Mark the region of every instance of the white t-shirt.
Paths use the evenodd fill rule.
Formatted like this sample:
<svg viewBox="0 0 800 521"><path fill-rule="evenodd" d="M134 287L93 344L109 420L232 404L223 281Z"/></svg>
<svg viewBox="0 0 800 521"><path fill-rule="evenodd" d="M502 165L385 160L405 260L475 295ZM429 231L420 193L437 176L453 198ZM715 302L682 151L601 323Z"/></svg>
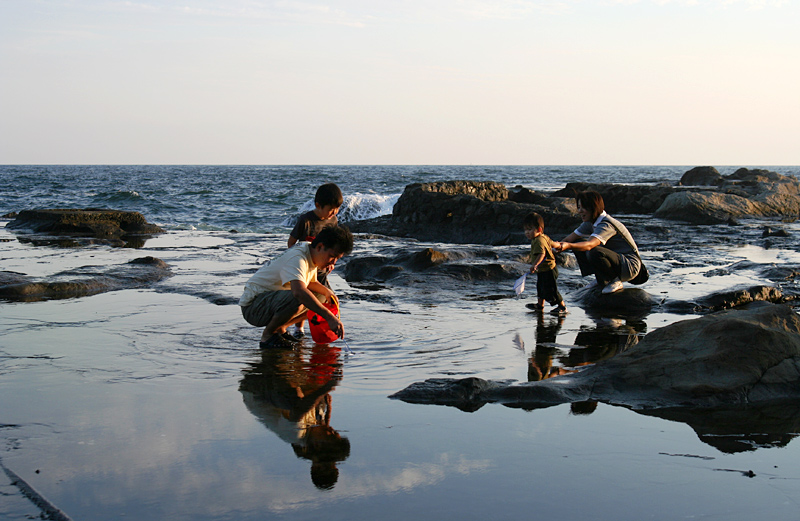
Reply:
<svg viewBox="0 0 800 521"><path fill-rule="evenodd" d="M313 264L309 242L299 242L292 247L263 265L247 282L242 296L239 302L239 306L247 306L254 300L256 296L267 291L289 290L291 280L301 280L306 286L317 279L317 267Z"/></svg>

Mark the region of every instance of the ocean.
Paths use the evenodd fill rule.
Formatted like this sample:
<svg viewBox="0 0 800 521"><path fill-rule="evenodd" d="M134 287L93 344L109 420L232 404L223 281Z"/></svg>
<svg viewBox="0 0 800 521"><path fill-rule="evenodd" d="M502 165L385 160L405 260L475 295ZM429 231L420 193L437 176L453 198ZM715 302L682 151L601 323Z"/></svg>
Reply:
<svg viewBox="0 0 800 521"><path fill-rule="evenodd" d="M676 183L691 166L71 166L0 166L0 215L19 210L37 208L109 208L141 212L151 222L173 230L197 229L265 233L284 233L299 213L313 208L313 196L317 187L326 182L337 182L346 197L339 221L368 218L391 213L392 207L407 184L449 180L473 180L501 182L510 187L518 185L541 191L554 191L573 181L623 183ZM766 167L783 174L799 175L800 167ZM717 167L722 174L732 173L739 167Z"/></svg>
<svg viewBox="0 0 800 521"><path fill-rule="evenodd" d="M236 303L245 282L259 266L286 247L287 235L297 215L311 208L317 185L335 181L346 195L341 222L389 214L395 201L409 183L462 179L492 181L544 191L560 189L568 182L677 183L687 166L0 166L0 216L32 208L107 208L137 211L168 232L146 240L140 248L120 248L101 243L78 243L65 247L5 228L11 217L0 218L0 271L47 282L119 273L136 257L157 256L169 265L172 276L150 284L65 299L0 302L0 471L0 520L43 518L47 504L74 520L144 519L157 521L354 520L516 519L533 516L575 521L706 519L710 520L795 519L800 501L800 416L792 409L746 409L748 427L707 421L719 417L730 422L731 411L682 412L678 420L602 403L579 403L529 410L489 403L471 410L405 403L388 397L411 384L431 378L477 378L523 382L575 371L624 350L649 332L699 315L658 305L645 315L583 309L574 295L587 283L574 268L560 269L559 286L571 312L564 317L530 312L524 305L535 300L534 282L517 298L511 285L528 268L525 245L494 246L436 243L357 233L354 252L337 266L329 279L339 298L347 342L316 345L307 338L296 349L268 353L257 348L261 330L246 324ZM642 288L658 301L687 300L741 285L771 284L798 295L798 280L775 281L767 276L773 269L800 272L800 223L742 219L739 225L692 226L632 214L620 220L650 237L643 254L652 277ZM343 273L349 260L361 257L397 257L429 247L449 253L456 264L503 264L514 278L474 280L445 270L435 276L410 270L391 280L347 283ZM800 176L800 167L756 166L784 174ZM763 238L764 226L781 227L787 236ZM739 168L717 167L725 175Z"/></svg>

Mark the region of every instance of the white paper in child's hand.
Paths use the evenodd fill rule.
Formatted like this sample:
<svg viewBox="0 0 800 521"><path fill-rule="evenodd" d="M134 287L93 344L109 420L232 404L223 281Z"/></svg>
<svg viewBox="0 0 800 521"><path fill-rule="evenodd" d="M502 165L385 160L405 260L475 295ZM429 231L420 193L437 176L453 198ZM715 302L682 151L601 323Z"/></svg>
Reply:
<svg viewBox="0 0 800 521"><path fill-rule="evenodd" d="M527 274L524 274L516 280L513 287L516 294L518 296L523 293L524 289L525 289L525 285Z"/></svg>

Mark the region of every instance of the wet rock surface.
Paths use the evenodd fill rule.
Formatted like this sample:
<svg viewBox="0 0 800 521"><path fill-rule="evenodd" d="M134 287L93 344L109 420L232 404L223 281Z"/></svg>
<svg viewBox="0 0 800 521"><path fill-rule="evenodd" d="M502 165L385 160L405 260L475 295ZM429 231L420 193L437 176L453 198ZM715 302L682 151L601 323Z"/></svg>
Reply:
<svg viewBox="0 0 800 521"><path fill-rule="evenodd" d="M115 266L86 266L57 273L44 280L38 280L16 272L0 272L0 299L11 301L34 301L70 298L96 294L108 291L146 287L171 275L170 267L160 259L152 257L144 257L131 260L126 264Z"/></svg>
<svg viewBox="0 0 800 521"><path fill-rule="evenodd" d="M55 236L64 236L103 239L117 245L125 245L129 242L135 243L141 241L142 236L150 236L165 232L160 227L147 222L143 215L137 212L89 208L91 209L56 209L24 210L18 213L13 221L8 223L7 228L18 231ZM58 245L69 246L72 244L58 244L65 239L52 238L47 245ZM82 241L73 245L83 246Z"/></svg>
<svg viewBox="0 0 800 521"><path fill-rule="evenodd" d="M455 405L453 396L466 396L463 407L474 408L481 403L495 402L517 407L533 408L573 402L595 401L641 409L741 406L800 397L800 318L789 306L759 303L744 309L729 310L675 323L656 330L625 352L570 375L517 385L495 382L486 383L479 378L430 380L414 384L390 397L409 402ZM447 396L440 403L438 395Z"/></svg>

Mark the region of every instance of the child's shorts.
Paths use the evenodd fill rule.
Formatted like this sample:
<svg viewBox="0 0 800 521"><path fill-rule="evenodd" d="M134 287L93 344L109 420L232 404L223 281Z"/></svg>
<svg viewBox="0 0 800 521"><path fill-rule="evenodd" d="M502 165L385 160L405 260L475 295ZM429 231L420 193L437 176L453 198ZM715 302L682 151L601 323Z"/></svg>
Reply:
<svg viewBox="0 0 800 521"><path fill-rule="evenodd" d="M554 269L542 272L537 272L537 290L538 298L543 299L554 305L559 303L564 300L557 288L557 282L558 271L556 267Z"/></svg>

